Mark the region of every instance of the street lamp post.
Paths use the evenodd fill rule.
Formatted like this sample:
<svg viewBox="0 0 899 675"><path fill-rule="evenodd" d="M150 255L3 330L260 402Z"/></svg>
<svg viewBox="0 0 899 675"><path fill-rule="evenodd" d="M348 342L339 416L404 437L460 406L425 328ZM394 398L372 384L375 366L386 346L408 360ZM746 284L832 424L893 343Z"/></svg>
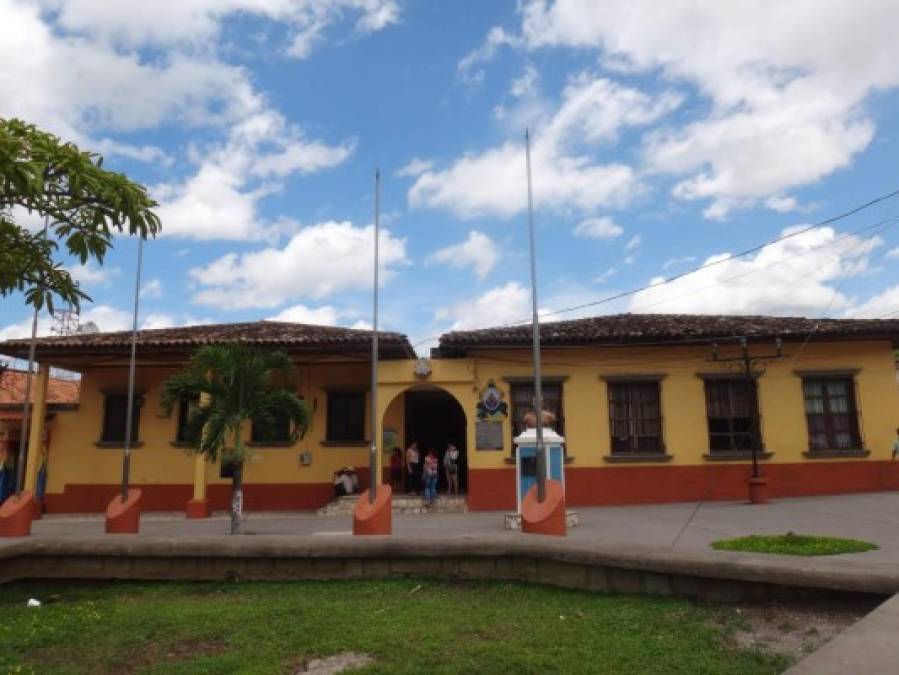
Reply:
<svg viewBox="0 0 899 675"><path fill-rule="evenodd" d="M783 357L782 348L782 341L779 337L775 343L775 354L752 355L746 337L739 337L740 355L731 357L721 357L718 343L712 343L712 361L719 363L733 364L739 367L745 383L748 400L751 410L751 423L750 432L752 464L752 479L762 478L758 461L758 453L761 447L760 420L759 408L756 397L751 396L756 377L764 372L763 364Z"/></svg>

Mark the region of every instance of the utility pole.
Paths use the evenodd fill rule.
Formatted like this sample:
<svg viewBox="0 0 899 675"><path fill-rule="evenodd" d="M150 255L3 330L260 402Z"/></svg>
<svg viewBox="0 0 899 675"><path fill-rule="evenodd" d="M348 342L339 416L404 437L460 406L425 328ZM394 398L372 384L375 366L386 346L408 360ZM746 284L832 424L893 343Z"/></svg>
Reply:
<svg viewBox="0 0 899 675"><path fill-rule="evenodd" d="M755 383L756 375L761 375L764 371L763 363L782 358L782 341L779 337L775 343L776 354L759 355L751 356L746 337L740 337L739 342L741 352L739 356L721 358L718 343L712 343L712 362L735 364L740 368L745 384L752 417L750 432L751 437L752 469L752 477L757 478L761 477L758 461L758 453L761 447L760 424L760 417L757 396L751 396Z"/></svg>
<svg viewBox="0 0 899 675"><path fill-rule="evenodd" d="M379 223L380 179L379 168L376 168L375 177L374 224L374 276L373 299L373 317L371 367L371 401L370 432L371 436L370 453L370 475L369 502L374 505L377 495L377 487L380 477L376 475L378 470L377 413L378 359L378 297L379 267Z"/></svg>
<svg viewBox="0 0 899 675"><path fill-rule="evenodd" d="M140 289L143 253L143 237L139 236L138 242L137 267L135 281L131 345L129 364L124 446L121 488L121 500L123 504L127 501L130 481L130 467L133 420L136 359L136 350L138 323Z"/></svg>
<svg viewBox="0 0 899 675"><path fill-rule="evenodd" d="M537 482L537 497L539 504L545 501L547 466L544 448L543 429L543 404L538 302L535 230L534 226L531 169L531 159L529 130L526 129L525 137L526 143L526 160L530 265L532 293L532 328L534 383L534 397L536 424Z"/></svg>
<svg viewBox="0 0 899 675"><path fill-rule="evenodd" d="M14 488L17 495L21 495L24 488L24 479L27 457L27 440L31 427L30 413L33 371L35 361L39 311L36 306L33 314L28 356L25 393L23 405L23 414L20 432L19 445L16 464L16 471ZM49 225L49 214L45 219L42 235L43 240L47 238Z"/></svg>

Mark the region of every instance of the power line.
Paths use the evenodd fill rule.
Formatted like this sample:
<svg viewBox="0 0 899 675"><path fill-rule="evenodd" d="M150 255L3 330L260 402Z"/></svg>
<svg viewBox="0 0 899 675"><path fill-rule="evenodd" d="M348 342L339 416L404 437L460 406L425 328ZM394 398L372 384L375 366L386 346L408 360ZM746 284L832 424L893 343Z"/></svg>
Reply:
<svg viewBox="0 0 899 675"><path fill-rule="evenodd" d="M837 216L832 217L820 222L775 238L761 244L696 267L671 277L634 289L624 291L593 301L547 313L542 316L552 316L602 304L647 290L668 284L706 269L717 266L759 251L766 247L798 236L812 230L838 221L897 195L899 195L899 189L873 200ZM857 233L876 226L876 224L853 232Z"/></svg>
<svg viewBox="0 0 899 675"><path fill-rule="evenodd" d="M772 239L760 244L711 262L696 267L671 277L637 288L621 292L592 301L541 314L541 318L567 313L606 303L647 290L668 284L701 271L759 251L766 247L795 237L821 227L837 222L887 200L899 195L899 188L891 192L870 200L847 211L806 227ZM875 222L847 233L825 244L755 270L722 280L700 290L706 290L727 281L756 273L842 241L849 237L887 224L882 231L896 224L897 215ZM507 328L529 323L532 319L525 319L517 321L491 327L493 328ZM413 343L413 348L440 338L442 335L433 335ZM648 306L663 304L677 298L670 298Z"/></svg>

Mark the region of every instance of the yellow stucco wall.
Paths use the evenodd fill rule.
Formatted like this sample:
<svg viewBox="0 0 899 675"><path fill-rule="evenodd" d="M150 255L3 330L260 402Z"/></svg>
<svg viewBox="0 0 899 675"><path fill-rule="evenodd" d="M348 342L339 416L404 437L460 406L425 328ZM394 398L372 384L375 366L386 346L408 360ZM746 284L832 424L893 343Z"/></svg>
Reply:
<svg viewBox="0 0 899 675"><path fill-rule="evenodd" d="M723 365L710 362L707 347L636 347L607 349L577 348L544 350L544 375L564 377L563 397L568 453L577 467L602 467L610 450L607 392L602 376L664 374L661 384L663 432L667 452L673 456L669 464L694 465L707 463L708 443L703 382L697 373L728 372ZM759 384L763 440L775 463L803 462L808 445L801 380L795 371L856 369L862 437L873 459L888 459L899 415L899 390L889 343L850 342L807 345L797 360L798 345L785 345L784 358L770 363ZM509 386L504 377L528 376L531 372L530 353L525 350L490 350L462 359L431 360L432 374L423 378L415 376L413 360L381 363L378 401L379 439L385 426L397 430L400 445L405 447L403 393L413 387L440 387L455 397L466 413L469 468L503 468L511 446L511 423L505 420L503 451L476 451L474 421L478 396L492 378L509 401ZM298 391L314 409L309 432L291 448L258 448L245 473L249 483L329 483L334 471L344 465L368 466L368 447L325 447L327 389L346 387L368 389L369 369L367 364L317 362L298 365ZM120 479L122 449L96 448L102 424L103 390L123 390L128 376L125 367L88 369L83 375L79 409L57 413L51 422L52 440L48 492L62 492L65 483L115 483ZM134 450L132 464L133 483L192 483L194 461L183 449L173 447L177 417L163 417L159 402L161 384L172 368L140 367L136 383L144 396L140 426L141 447ZM207 470L208 483L227 483L213 466ZM306 450L312 454L311 466L300 466L299 455ZM757 348L768 354L774 346Z"/></svg>

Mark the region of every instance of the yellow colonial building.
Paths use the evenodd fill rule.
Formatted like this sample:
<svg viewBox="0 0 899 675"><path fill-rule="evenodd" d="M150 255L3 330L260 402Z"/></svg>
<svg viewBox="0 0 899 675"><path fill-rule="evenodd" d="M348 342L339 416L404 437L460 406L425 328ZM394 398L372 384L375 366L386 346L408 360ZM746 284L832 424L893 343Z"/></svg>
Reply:
<svg viewBox="0 0 899 675"><path fill-rule="evenodd" d="M898 320L813 320L797 318L678 315L614 315L542 325L544 406L556 415L556 431L566 438L566 501L573 506L708 499L745 499L753 449L774 497L895 489L899 484L899 465L890 459L899 419L899 399L893 353L899 339ZM346 465L357 468L363 488L368 481L369 420L375 415L383 465L391 449L415 442L424 450L455 444L462 453L462 486L471 509L507 509L515 506L513 437L520 432L533 397L529 326L446 333L428 358L417 358L405 335L380 333L381 360L376 411L370 409L370 331L270 322L142 330L137 336L137 405L131 478L144 492L144 510L182 510L189 500L207 500L212 508L226 508L230 485L228 467L191 456L182 442L187 405L166 417L160 403L161 385L200 345L235 341L287 352L296 364L297 392L312 409L312 424L303 438L291 444L278 434L260 438L251 427L245 431L255 454L244 472L247 509L310 509L331 500L333 473ZM121 472L130 332L40 338L37 347L38 370L26 475L28 489L45 473L42 501L49 512L101 512L118 489ZM53 366L81 373L79 402L46 418L46 382ZM0 341L0 354L21 358L27 355L27 340Z"/></svg>

